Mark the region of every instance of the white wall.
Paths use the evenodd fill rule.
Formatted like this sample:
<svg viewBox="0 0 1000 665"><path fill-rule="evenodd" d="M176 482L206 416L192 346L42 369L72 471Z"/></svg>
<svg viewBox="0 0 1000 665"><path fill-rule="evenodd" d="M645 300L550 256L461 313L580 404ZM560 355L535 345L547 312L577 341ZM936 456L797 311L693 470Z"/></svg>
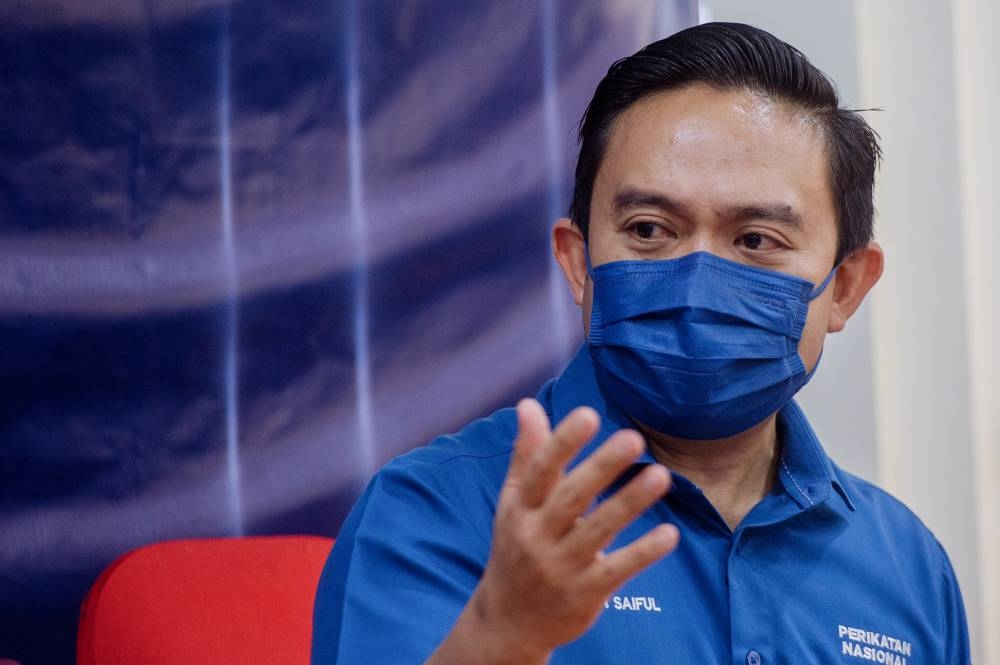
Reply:
<svg viewBox="0 0 1000 665"><path fill-rule="evenodd" d="M994 117L1000 102L1000 47L992 33L1000 23L1000 3L989 0L703 0L703 14L712 19L748 22L770 31L799 48L837 83L846 106L885 109L866 116L882 137L885 159L877 182L878 239L886 251L886 273L867 304L842 333L829 338L822 366L801 400L830 453L842 466L873 480L906 502L940 538L955 565L967 604L975 663L1000 665L1000 495L1000 394L993 379L1000 374L1000 264L990 256L1000 245L995 216L1000 209L1000 131Z"/></svg>
<svg viewBox="0 0 1000 665"><path fill-rule="evenodd" d="M981 636L980 661L992 665L1000 663L1000 496L1000 391L997 387L1000 364L1000 264L994 257L1000 242L997 214L1000 209L1000 126L995 118L1000 102L1000 79L996 67L1000 60L1000 47L995 32L1000 23L1000 4L993 0L959 0L954 3L952 36L955 47L955 72L958 107L959 169L962 210L961 225L964 236L966 331L968 339L975 498L977 511L978 567Z"/></svg>

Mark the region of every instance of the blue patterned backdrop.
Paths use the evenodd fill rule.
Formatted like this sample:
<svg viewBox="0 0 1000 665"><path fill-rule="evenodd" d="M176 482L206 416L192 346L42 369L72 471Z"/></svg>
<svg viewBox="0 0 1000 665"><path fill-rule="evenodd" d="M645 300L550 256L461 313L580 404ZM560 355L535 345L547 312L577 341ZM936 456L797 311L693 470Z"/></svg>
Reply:
<svg viewBox="0 0 1000 665"><path fill-rule="evenodd" d="M0 547L0 655L31 665L71 664L79 603L101 569L123 552L151 541L188 536L301 532L332 535L371 472L390 457L538 389L580 343L580 318L549 256L547 232L569 203L577 121L607 65L647 41L695 22L696 6L691 0L526 0L513 2L422 0L185 0L137 1L15 0L0 5Z"/></svg>

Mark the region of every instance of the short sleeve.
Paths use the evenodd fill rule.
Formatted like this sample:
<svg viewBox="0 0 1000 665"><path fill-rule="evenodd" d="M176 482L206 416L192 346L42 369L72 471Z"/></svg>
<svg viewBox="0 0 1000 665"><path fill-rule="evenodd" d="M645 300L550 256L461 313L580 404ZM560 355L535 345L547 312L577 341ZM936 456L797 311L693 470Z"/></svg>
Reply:
<svg viewBox="0 0 1000 665"><path fill-rule="evenodd" d="M348 517L321 576L314 610L313 665L353 665L361 663L392 663L396 665L416 665L424 662L448 633L478 583L488 558L496 491L460 458L434 463L402 457L378 473Z"/></svg>
<svg viewBox="0 0 1000 665"><path fill-rule="evenodd" d="M969 637L966 614L960 588L954 571L946 554L942 548L941 552L943 557L942 572L942 592L943 632L945 643L945 652L942 662L957 665L971 665Z"/></svg>

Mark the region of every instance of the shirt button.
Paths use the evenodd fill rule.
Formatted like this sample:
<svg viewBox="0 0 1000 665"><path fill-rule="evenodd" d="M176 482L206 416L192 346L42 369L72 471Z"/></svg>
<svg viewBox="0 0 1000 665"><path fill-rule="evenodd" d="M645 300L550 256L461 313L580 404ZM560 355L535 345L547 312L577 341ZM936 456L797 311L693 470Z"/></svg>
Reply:
<svg viewBox="0 0 1000 665"><path fill-rule="evenodd" d="M747 665L761 665L762 661L761 656L757 650L752 650L747 653L746 660Z"/></svg>

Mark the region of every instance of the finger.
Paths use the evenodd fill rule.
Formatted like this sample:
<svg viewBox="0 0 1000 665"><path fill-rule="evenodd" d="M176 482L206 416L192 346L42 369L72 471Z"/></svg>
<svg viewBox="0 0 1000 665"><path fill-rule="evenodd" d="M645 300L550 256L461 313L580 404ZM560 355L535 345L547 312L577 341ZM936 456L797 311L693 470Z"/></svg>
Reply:
<svg viewBox="0 0 1000 665"><path fill-rule="evenodd" d="M567 551L589 559L596 552L608 546L625 527L652 505L663 497L670 485L670 476L665 467L657 464L650 464L631 480L613 496L605 500L592 512L575 523L564 539L564 545Z"/></svg>
<svg viewBox="0 0 1000 665"><path fill-rule="evenodd" d="M540 447L550 438L551 434L548 417L540 404L534 399L527 398L521 400L517 405L516 409L518 428L518 433L514 445L510 466L508 470L506 484L513 487L519 485L525 469L531 459Z"/></svg>
<svg viewBox="0 0 1000 665"><path fill-rule="evenodd" d="M575 520L587 510L600 492L614 481L642 452L644 445L642 437L635 431L621 430L611 437L555 486L546 501L544 519L547 526L554 535L561 536L574 525Z"/></svg>
<svg viewBox="0 0 1000 665"><path fill-rule="evenodd" d="M670 524L660 524L630 544L604 556L596 557L593 563L583 575L581 582L592 585L603 595L611 594L629 579L670 553L676 548L680 537L677 528Z"/></svg>
<svg viewBox="0 0 1000 665"><path fill-rule="evenodd" d="M534 507L542 503L562 475L565 467L573 457L597 432L600 421L596 411L588 407L579 407L570 412L556 428L552 435L535 453L529 461L521 480L522 497L525 505Z"/></svg>

